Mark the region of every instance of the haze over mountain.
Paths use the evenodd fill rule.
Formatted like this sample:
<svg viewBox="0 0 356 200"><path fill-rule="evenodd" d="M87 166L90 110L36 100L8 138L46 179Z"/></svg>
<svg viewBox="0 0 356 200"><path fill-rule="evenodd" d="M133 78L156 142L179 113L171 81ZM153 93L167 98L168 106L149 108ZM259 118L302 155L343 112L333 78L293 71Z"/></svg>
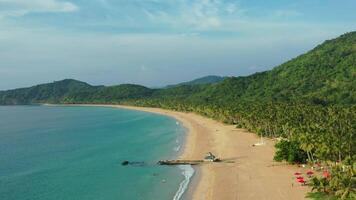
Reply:
<svg viewBox="0 0 356 200"><path fill-rule="evenodd" d="M192 80L192 81L185 82L173 85L169 85L165 87L167 88L170 88L185 85L194 85L209 84L218 83L224 80L226 77L217 76L211 75L207 76L206 76Z"/></svg>
<svg viewBox="0 0 356 200"><path fill-rule="evenodd" d="M281 102L300 101L316 104L352 104L356 103L356 32L351 32L334 39L326 41L312 50L271 70L244 77L236 77L225 78L213 76L205 77L164 89L152 89L138 85L127 84L107 87L103 86L92 86L86 83L69 79L52 83L39 85L27 88L5 91L0 92L0 104L19 104L42 103L46 102L53 103L118 103L126 101L133 101L141 99L170 99L195 102L224 104L233 101L253 101L262 102L277 101Z"/></svg>

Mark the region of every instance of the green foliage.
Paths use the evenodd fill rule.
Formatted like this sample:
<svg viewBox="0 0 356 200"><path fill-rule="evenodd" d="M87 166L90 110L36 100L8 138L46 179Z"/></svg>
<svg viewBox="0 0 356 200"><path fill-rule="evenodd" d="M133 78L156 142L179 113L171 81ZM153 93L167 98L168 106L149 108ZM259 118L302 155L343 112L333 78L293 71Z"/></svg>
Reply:
<svg viewBox="0 0 356 200"><path fill-rule="evenodd" d="M66 79L64 80L51 83L39 85L28 88L16 89L15 90L3 91L0 95L0 104L6 105L27 104L47 102L56 103L60 103L62 98L69 95L74 94L78 92L90 91L90 92L94 91L98 88L89 85L89 84L82 82L70 79Z"/></svg>
<svg viewBox="0 0 356 200"><path fill-rule="evenodd" d="M220 99L232 101L258 101L263 102L270 101L287 102L291 101L304 102L316 104L356 104L356 32L352 32L326 42L309 52L279 66L270 71L254 74L246 77L228 78L219 84L209 87L203 93L209 102L219 102Z"/></svg>
<svg viewBox="0 0 356 200"><path fill-rule="evenodd" d="M351 198L356 199L356 169L351 167L352 166L347 166L344 168L338 165L332 168L330 184L330 189L332 193L336 196L341 199L346 199L350 197Z"/></svg>
<svg viewBox="0 0 356 200"><path fill-rule="evenodd" d="M330 189L329 184L330 184L330 180L324 177L318 178L319 177L314 177L312 178L310 183L312 187L312 191L316 191L320 193L328 193Z"/></svg>
<svg viewBox="0 0 356 200"><path fill-rule="evenodd" d="M356 171L355 167L348 165L339 165L341 164L331 167L331 174L330 178L320 177L321 178L315 177L311 180L312 191L316 191L319 192L313 195L323 194L327 194L331 198L345 200L352 199L356 199Z"/></svg>
<svg viewBox="0 0 356 200"><path fill-rule="evenodd" d="M274 160L279 161L286 161L290 163L305 163L307 158L307 153L300 149L299 144L299 143L295 141L282 140L275 144L276 152L274 158Z"/></svg>
<svg viewBox="0 0 356 200"><path fill-rule="evenodd" d="M225 78L226 77L216 76L204 76L206 77L199 78L191 81L185 82L178 84L174 85L170 85L166 86L166 88L179 87L177 86L188 85L196 85L209 84L213 84L218 83L224 80Z"/></svg>
<svg viewBox="0 0 356 200"><path fill-rule="evenodd" d="M69 95L62 99L62 102L69 103L105 103L114 103L112 104L118 103L123 100L130 99L136 99L143 98L149 96L153 93L154 90L139 85L125 84L123 85L114 86L106 87L102 87L92 92L85 94L82 93L84 92L77 92L79 93ZM85 95L85 98L82 97Z"/></svg>
<svg viewBox="0 0 356 200"><path fill-rule="evenodd" d="M314 200L338 200L338 198L332 195L327 194L322 192L314 192L312 193L308 193L306 197ZM350 198L349 200L351 200Z"/></svg>
<svg viewBox="0 0 356 200"><path fill-rule="evenodd" d="M92 86L86 83L70 79L67 79L47 84L43 84L27 88L6 91L0 92L0 104L7 105L29 104L38 103L119 103L121 100L130 99L142 98L150 96L154 90L147 88L143 86L128 84L107 87L101 86Z"/></svg>

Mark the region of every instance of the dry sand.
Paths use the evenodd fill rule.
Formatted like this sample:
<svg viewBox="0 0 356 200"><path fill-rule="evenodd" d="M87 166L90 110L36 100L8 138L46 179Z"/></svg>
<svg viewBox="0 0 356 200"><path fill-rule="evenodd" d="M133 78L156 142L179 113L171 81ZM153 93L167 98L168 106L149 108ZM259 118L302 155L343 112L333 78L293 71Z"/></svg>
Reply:
<svg viewBox="0 0 356 200"><path fill-rule="evenodd" d="M189 130L181 158L184 159L202 159L207 152L212 152L220 158L229 162L203 164L198 167L198 175L195 179L193 186L189 190L189 199L200 200L295 200L303 200L309 188L300 185L295 182L293 175L296 171L304 171L297 167L273 162L274 148L274 141L265 139L266 145L253 147L252 144L259 142L260 140L255 134L250 133L243 129L238 129L233 126L224 124L201 116L193 113L185 113L172 111L156 108L146 108L126 106L111 106L122 108L144 111L172 116L181 122Z"/></svg>

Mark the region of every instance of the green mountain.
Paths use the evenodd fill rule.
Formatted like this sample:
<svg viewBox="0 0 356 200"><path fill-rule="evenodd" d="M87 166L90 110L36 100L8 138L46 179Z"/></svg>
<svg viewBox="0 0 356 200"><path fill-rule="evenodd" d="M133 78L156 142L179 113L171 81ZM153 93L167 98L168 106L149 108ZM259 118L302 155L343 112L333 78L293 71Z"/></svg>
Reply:
<svg viewBox="0 0 356 200"><path fill-rule="evenodd" d="M281 101L285 102L296 101L305 101L318 104L356 104L356 32L352 32L341 36L335 39L327 41L307 53L289 61L269 71L254 74L246 77L228 78L224 81L208 88L201 94L197 94L197 98L204 96L207 101L212 101L219 102L227 100L236 100L259 101L263 102L268 101Z"/></svg>
<svg viewBox="0 0 356 200"><path fill-rule="evenodd" d="M154 90L152 90L143 86L128 84L107 87L101 86L92 86L83 82L71 79L65 79L65 80L53 82L54 83L43 84L31 87L5 91L0 92L0 105L15 105L22 104L45 103L107 103L119 100L142 98L151 95Z"/></svg>
<svg viewBox="0 0 356 200"><path fill-rule="evenodd" d="M61 81L57 81L52 83L38 85L31 87L5 91L0 92L0 104L26 104L46 102L59 102L64 97L78 92L91 91L95 90L98 87L94 87L86 83L71 79L66 79Z"/></svg>
<svg viewBox="0 0 356 200"><path fill-rule="evenodd" d="M141 103L145 101L174 100L181 100L190 104L212 104L219 105L230 104L237 101L244 102L300 102L325 105L342 104L356 104L356 32L351 32L343 35L335 39L327 41L310 51L268 71L244 77L233 77L227 78L216 76L207 76L192 81L179 84L162 89L150 89L143 86L127 84L123 85L106 87L102 86L92 86L86 83L70 79L34 86L29 88L25 88L0 92L0 104L23 104L47 102L66 103L88 103L92 102L109 103L119 103L140 100Z"/></svg>
<svg viewBox="0 0 356 200"><path fill-rule="evenodd" d="M187 104L202 105L208 104L219 105L228 105L234 102L282 102L286 103L295 102L300 102L317 105L352 105L356 103L356 32L352 32L343 35L335 39L327 41L307 53L297 57L271 70L244 77L233 77L227 78L215 84L207 85L179 85L175 87L156 91L152 97L156 102L162 99L183 101ZM151 100L149 105L155 105Z"/></svg>
<svg viewBox="0 0 356 200"><path fill-rule="evenodd" d="M196 85L207 84L211 84L218 83L224 80L227 77L225 77L210 75L211 76L206 76L190 81L177 84L171 85L166 86L165 88L170 88L185 85Z"/></svg>
<svg viewBox="0 0 356 200"><path fill-rule="evenodd" d="M104 87L100 87L93 90L86 90L66 95L61 101L63 103L117 103L118 101L139 99L144 98L151 96L154 90L143 86L131 84L123 84L121 85Z"/></svg>

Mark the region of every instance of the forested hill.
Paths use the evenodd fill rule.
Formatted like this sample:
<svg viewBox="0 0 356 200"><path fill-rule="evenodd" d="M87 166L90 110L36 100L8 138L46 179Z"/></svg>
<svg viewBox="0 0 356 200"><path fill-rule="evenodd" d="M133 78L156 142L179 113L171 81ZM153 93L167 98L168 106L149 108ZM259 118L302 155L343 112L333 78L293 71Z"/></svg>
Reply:
<svg viewBox="0 0 356 200"><path fill-rule="evenodd" d="M312 100L319 101L324 101L328 103L333 103L356 104L356 32L352 32L341 36L333 40L326 41L308 53L300 56L276 68L268 73L268 76L271 80L267 87L271 88L270 92L277 91L277 97L292 96L292 98L297 98L301 97Z"/></svg>
<svg viewBox="0 0 356 200"><path fill-rule="evenodd" d="M28 104L44 102L55 102L53 101L59 102L59 99L62 99L64 96L74 94L78 92L92 91L100 87L94 87L86 83L79 81L71 79L66 79L61 81L57 81L52 83L38 85L27 88L22 88L13 90L3 91L0 94L0 104Z"/></svg>
<svg viewBox="0 0 356 200"><path fill-rule="evenodd" d="M262 102L269 101L287 102L292 101L306 101L318 104L356 104L356 32L352 32L341 36L335 39L327 41L307 53L289 61L269 71L258 73L245 77L229 78L221 83L206 89L198 98L202 96L211 101L221 101L221 99L236 100L258 101Z"/></svg>
<svg viewBox="0 0 356 200"><path fill-rule="evenodd" d="M356 32L351 32L332 40L328 40L314 49L277 67L272 70L244 77L226 78L211 76L163 89L150 89L143 86L127 84L123 85L106 87L102 86L92 86L86 83L70 79L19 89L0 92L0 104L25 104L49 102L54 103L120 103L132 100L141 102L148 101L172 100L177 101L181 100L185 102L196 104L229 104L236 101L261 102L305 102L313 104L329 105L338 104L351 105L356 103Z"/></svg>
<svg viewBox="0 0 356 200"><path fill-rule="evenodd" d="M154 90L139 85L127 84L121 84L123 85L104 87L106 86L93 86L83 82L71 79L65 79L65 80L53 82L54 83L43 84L31 87L5 91L0 92L0 105L10 105L42 103L117 103L118 100L141 98L150 96Z"/></svg>

